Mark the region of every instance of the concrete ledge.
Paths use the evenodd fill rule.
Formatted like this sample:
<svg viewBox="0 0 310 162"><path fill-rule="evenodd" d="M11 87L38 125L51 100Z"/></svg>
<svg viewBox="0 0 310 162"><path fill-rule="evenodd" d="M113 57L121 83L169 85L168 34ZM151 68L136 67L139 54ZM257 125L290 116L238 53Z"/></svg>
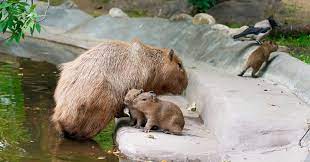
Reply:
<svg viewBox="0 0 310 162"><path fill-rule="evenodd" d="M186 124L183 133L184 135L180 136L165 134L161 132L155 132L145 133L141 130L130 127L122 127L117 131L116 140L119 148L122 152L124 154L133 160L146 160L159 161L163 160L184 161L192 161L215 162L219 162L221 158L218 149L218 145L215 137L198 121L191 119L186 119Z"/></svg>
<svg viewBox="0 0 310 162"><path fill-rule="evenodd" d="M310 104L310 65L308 65L299 60L298 59L291 56L286 53L280 52L276 52L271 55L276 58L271 62L263 76L263 77L282 84L286 86L295 92L297 96L301 97L306 103Z"/></svg>
<svg viewBox="0 0 310 162"><path fill-rule="evenodd" d="M268 81L261 79L244 78L228 75L211 68L207 68L202 70L190 70L190 82L186 93L189 101L195 101L206 126L215 134L223 150L228 151L235 150L244 151L281 146L292 144L297 145L298 141L298 137L302 136L306 127L306 121L310 116L310 110L307 104L306 104L284 87Z"/></svg>

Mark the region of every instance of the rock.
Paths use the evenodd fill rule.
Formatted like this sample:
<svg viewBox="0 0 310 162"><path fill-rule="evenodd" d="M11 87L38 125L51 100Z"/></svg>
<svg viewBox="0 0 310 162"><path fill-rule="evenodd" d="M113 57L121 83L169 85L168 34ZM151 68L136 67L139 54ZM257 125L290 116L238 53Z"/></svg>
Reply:
<svg viewBox="0 0 310 162"><path fill-rule="evenodd" d="M248 26L243 26L239 28L230 28L229 33L230 37L231 36L238 34L242 32L248 28Z"/></svg>
<svg viewBox="0 0 310 162"><path fill-rule="evenodd" d="M211 67L206 67L201 70L189 70L189 76L191 81L186 90L186 94L189 101L195 101L199 109L201 109L201 117L206 125L218 138L220 144L224 150L230 150L235 149L235 151L246 150L252 150L266 148L279 147L298 143L298 137L303 136L306 120L310 114L310 110L307 104L297 104L301 100L292 93L284 94L280 90L289 91L281 85L275 85L270 82L264 82L263 79L247 79L240 77L226 74ZM273 105L278 106L275 109ZM258 82L261 86L257 86Z"/></svg>
<svg viewBox="0 0 310 162"><path fill-rule="evenodd" d="M278 52L284 52L289 53L290 52L290 48L286 46L280 46L279 44L278 48L279 47L277 51Z"/></svg>
<svg viewBox="0 0 310 162"><path fill-rule="evenodd" d="M80 10L68 7L69 4L66 3L71 3L71 1L67 1L65 4L58 6L50 6L47 12L47 16L45 20L40 23L44 26L44 30L46 25L49 28L59 29L57 30L60 31L55 33L59 33L67 31L80 25L92 19L93 19L93 17L86 13ZM37 7L36 10L39 16L40 15L44 15L47 7L47 3L43 2L39 2L41 3L37 3Z"/></svg>
<svg viewBox="0 0 310 162"><path fill-rule="evenodd" d="M170 20L173 21L190 21L194 18L193 17L187 14L183 13L179 14L176 14L170 17Z"/></svg>
<svg viewBox="0 0 310 162"><path fill-rule="evenodd" d="M207 12L209 14L214 15L214 16L218 23L228 24L233 23L247 24L251 24L259 21L269 16L270 15L266 15L271 12L277 7L279 7L278 1L270 0L259 0L261 1L253 0L228 0L230 1L225 1L221 3L216 4L214 7L210 8Z"/></svg>
<svg viewBox="0 0 310 162"><path fill-rule="evenodd" d="M204 13L198 13L200 14L196 14L193 19L193 21L192 19L193 24L199 25L197 24L215 24L216 21L215 20L211 15Z"/></svg>
<svg viewBox="0 0 310 162"><path fill-rule="evenodd" d="M75 8L75 9L79 7L71 0L66 0L62 5L63 7L68 9Z"/></svg>
<svg viewBox="0 0 310 162"><path fill-rule="evenodd" d="M185 126L182 132L181 136L172 135L159 132L152 131L149 133L145 133L138 129L130 127L121 127L117 132L116 136L116 140L118 147L122 153L126 155L131 161L160 161L164 159L168 161L177 161L181 162L190 161L215 162L220 162L220 155L217 141L214 135L205 128L199 121L186 118L185 121Z"/></svg>
<svg viewBox="0 0 310 162"><path fill-rule="evenodd" d="M109 10L109 14L111 17L126 18L129 16L120 9L118 8L112 8Z"/></svg>
<svg viewBox="0 0 310 162"><path fill-rule="evenodd" d="M229 28L228 26L221 24L216 24L214 25L210 28L217 30L218 30L230 36L232 36L240 33L249 27L247 26L243 26L239 28Z"/></svg>

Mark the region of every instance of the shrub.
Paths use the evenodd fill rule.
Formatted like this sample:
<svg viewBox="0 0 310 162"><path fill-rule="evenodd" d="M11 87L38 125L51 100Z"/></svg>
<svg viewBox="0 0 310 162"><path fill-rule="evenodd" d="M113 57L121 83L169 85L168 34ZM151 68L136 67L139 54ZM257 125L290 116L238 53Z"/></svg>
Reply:
<svg viewBox="0 0 310 162"><path fill-rule="evenodd" d="M16 0L5 0L0 2L0 32L4 33L8 31L10 32L10 36L6 39L10 42L14 41L19 42L21 38L24 38L26 30L27 31L29 31L32 35L36 29L39 33L41 29L38 19L39 19L39 17L35 11L35 4L30 4L26 2L28 1Z"/></svg>
<svg viewBox="0 0 310 162"><path fill-rule="evenodd" d="M208 9L212 7L216 4L216 0L188 0L189 3L193 5L195 10L197 11L195 12L204 12L208 10Z"/></svg>

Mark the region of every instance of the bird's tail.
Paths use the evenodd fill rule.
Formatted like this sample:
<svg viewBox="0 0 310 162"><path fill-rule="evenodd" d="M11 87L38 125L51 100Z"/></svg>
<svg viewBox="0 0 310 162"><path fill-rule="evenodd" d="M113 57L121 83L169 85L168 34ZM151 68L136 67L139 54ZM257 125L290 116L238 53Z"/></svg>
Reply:
<svg viewBox="0 0 310 162"><path fill-rule="evenodd" d="M250 27L248 28L242 32L238 34L233 36L233 39L237 39L241 37L243 37L249 34L252 34L252 28L254 27Z"/></svg>

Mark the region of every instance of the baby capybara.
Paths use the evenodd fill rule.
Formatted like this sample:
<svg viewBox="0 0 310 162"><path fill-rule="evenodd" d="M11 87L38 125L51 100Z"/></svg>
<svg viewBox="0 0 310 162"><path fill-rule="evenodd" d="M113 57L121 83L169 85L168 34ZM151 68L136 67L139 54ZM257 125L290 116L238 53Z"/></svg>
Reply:
<svg viewBox="0 0 310 162"><path fill-rule="evenodd" d="M264 62L268 62L269 57L271 53L277 51L278 47L278 45L270 41L265 41L262 45L255 50L249 57L245 66L245 67L240 74L237 75L239 76L243 76L246 71L250 68L252 68L252 72L251 76L254 78L258 77L255 75L259 70Z"/></svg>
<svg viewBox="0 0 310 162"><path fill-rule="evenodd" d="M141 111L138 110L133 108L132 105L133 100L139 95L144 92L142 89L138 90L139 89L132 89L128 91L124 99L124 103L127 107L129 109L130 117L130 125L135 127L136 128L141 128L141 126L145 125L146 121L146 119L144 115Z"/></svg>
<svg viewBox="0 0 310 162"><path fill-rule="evenodd" d="M178 135L181 135L183 129L185 124L183 113L177 105L171 102L166 101L158 99L155 93L153 92L144 92L139 95L133 100L132 105L132 109L136 109L142 112L145 116L147 120L147 122L144 128L144 132L148 132L152 129L151 128L155 126L162 130L166 133L170 133Z"/></svg>
<svg viewBox="0 0 310 162"><path fill-rule="evenodd" d="M172 49L158 48L143 44L143 43L136 39L129 43L120 41L107 41L82 54L74 60L68 63L62 64L60 77L55 92L54 97L56 104L52 118L52 121L58 131L68 137L81 140L92 138L97 134L115 117L119 117L123 112L124 106L123 101L127 91L133 88L148 90L152 90L159 94L166 93L180 94L187 86L188 81L186 73L180 60Z"/></svg>

